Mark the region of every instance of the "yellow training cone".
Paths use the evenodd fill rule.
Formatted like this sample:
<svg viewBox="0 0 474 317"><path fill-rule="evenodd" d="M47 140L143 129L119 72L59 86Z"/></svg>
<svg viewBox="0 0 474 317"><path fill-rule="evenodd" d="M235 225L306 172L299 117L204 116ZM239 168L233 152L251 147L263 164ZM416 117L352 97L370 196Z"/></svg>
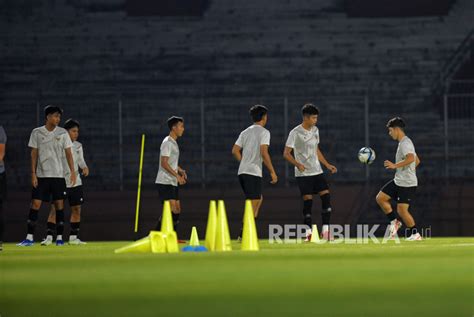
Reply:
<svg viewBox="0 0 474 317"><path fill-rule="evenodd" d="M313 225L312 228L312 230L310 242L317 243L321 242L320 241L317 225Z"/></svg>
<svg viewBox="0 0 474 317"><path fill-rule="evenodd" d="M211 199L209 207L209 212L206 230L205 241L205 247L210 251L214 251L215 249L216 233L217 215L216 206L216 201Z"/></svg>
<svg viewBox="0 0 474 317"><path fill-rule="evenodd" d="M168 253L175 253L179 252L179 248L177 238L176 232L172 231L165 234L164 233L164 237L166 242L166 249Z"/></svg>
<svg viewBox="0 0 474 317"><path fill-rule="evenodd" d="M216 238L215 247L215 251L231 251L232 249L229 230L228 225L225 208L224 201L219 199L218 204L217 219Z"/></svg>
<svg viewBox="0 0 474 317"><path fill-rule="evenodd" d="M173 222L171 212L170 203L167 199L167 201L165 201L163 207L163 211L161 221L161 232L165 234L166 233L174 231Z"/></svg>
<svg viewBox="0 0 474 317"><path fill-rule="evenodd" d="M150 238L148 235L147 237L143 238L123 247L115 250L114 252L117 253L147 253L151 252L151 247Z"/></svg>
<svg viewBox="0 0 474 317"><path fill-rule="evenodd" d="M191 235L189 243L189 246L198 246L200 245L198 236L196 227L194 226L193 225Z"/></svg>
<svg viewBox="0 0 474 317"><path fill-rule="evenodd" d="M150 237L151 247L151 252L154 253L165 253L166 251L166 242L163 233L158 231L151 231L149 237Z"/></svg>
<svg viewBox="0 0 474 317"><path fill-rule="evenodd" d="M241 250L250 251L259 251L259 246L257 232L255 222L253 209L250 200L246 200L243 224L242 243Z"/></svg>

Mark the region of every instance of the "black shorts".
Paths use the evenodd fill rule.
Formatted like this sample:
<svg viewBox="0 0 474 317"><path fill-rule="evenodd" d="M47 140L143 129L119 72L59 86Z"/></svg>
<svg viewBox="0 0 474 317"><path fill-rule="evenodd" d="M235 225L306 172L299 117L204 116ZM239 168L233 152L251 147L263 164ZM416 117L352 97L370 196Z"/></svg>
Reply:
<svg viewBox="0 0 474 317"><path fill-rule="evenodd" d="M330 189L329 188L329 186L323 174L319 174L319 175L308 176L296 177L296 180L302 196L306 195L310 195L317 194L322 191Z"/></svg>
<svg viewBox="0 0 474 317"><path fill-rule="evenodd" d="M240 174L239 176L238 174L240 184L245 195L246 199L256 200L261 198L262 194L262 177L246 174Z"/></svg>
<svg viewBox="0 0 474 317"><path fill-rule="evenodd" d="M160 199L162 202L168 200L179 200L179 186L168 185L162 184L157 184L158 191Z"/></svg>
<svg viewBox="0 0 474 317"><path fill-rule="evenodd" d="M61 200L64 200L66 197L66 183L64 178L38 178L38 186L32 189L32 200L40 200L46 202Z"/></svg>
<svg viewBox="0 0 474 317"><path fill-rule="evenodd" d="M7 189L6 180L6 172L2 172L4 173L0 173L0 202L6 199L6 193Z"/></svg>
<svg viewBox="0 0 474 317"><path fill-rule="evenodd" d="M67 197L69 204L69 206L78 206L83 204L84 200L83 190L83 186L82 185L66 189Z"/></svg>
<svg viewBox="0 0 474 317"><path fill-rule="evenodd" d="M391 180L382 187L380 191L386 194L396 201L398 203L408 204L412 203L415 197L416 190L417 186L409 187L402 187L395 184L394 180Z"/></svg>

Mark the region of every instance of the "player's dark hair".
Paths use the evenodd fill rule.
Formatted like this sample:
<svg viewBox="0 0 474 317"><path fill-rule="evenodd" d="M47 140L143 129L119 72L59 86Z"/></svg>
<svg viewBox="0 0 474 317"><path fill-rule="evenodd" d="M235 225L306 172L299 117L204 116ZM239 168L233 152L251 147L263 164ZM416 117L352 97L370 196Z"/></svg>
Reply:
<svg viewBox="0 0 474 317"><path fill-rule="evenodd" d="M45 118L50 114L58 113L62 115L63 114L63 110L59 107L51 105L47 105L44 109L44 112Z"/></svg>
<svg viewBox="0 0 474 317"><path fill-rule="evenodd" d="M67 120L66 120L64 124L64 129L69 130L76 127L79 128L80 128L80 125L78 121L71 118Z"/></svg>
<svg viewBox="0 0 474 317"><path fill-rule="evenodd" d="M390 119L387 124L386 126L387 128L391 127L393 128L398 127L402 129L404 129L406 125L403 119L399 117L395 117L391 119Z"/></svg>
<svg viewBox="0 0 474 317"><path fill-rule="evenodd" d="M171 116L173 117L168 118L167 123L170 131L178 122L184 122L184 119L181 117L175 116Z"/></svg>
<svg viewBox="0 0 474 317"><path fill-rule="evenodd" d="M302 114L302 116L313 115L319 115L319 109L315 106L312 104L308 103L303 106L301 110Z"/></svg>
<svg viewBox="0 0 474 317"><path fill-rule="evenodd" d="M250 108L249 113L251 117L253 122L258 122L262 120L264 115L268 114L268 110L265 106L261 105L255 105Z"/></svg>

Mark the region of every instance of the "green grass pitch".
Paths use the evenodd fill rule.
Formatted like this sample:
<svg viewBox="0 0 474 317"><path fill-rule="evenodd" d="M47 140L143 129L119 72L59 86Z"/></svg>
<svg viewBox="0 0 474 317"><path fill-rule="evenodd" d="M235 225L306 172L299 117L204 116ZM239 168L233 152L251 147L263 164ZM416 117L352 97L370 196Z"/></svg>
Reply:
<svg viewBox="0 0 474 317"><path fill-rule="evenodd" d="M20 248L7 243L0 255L0 315L4 317L27 316L277 316L474 316L474 238L434 238L422 242L356 245L342 244L295 244L277 245L261 240L259 252L152 254L114 254L113 250L127 242L92 242L85 246L43 247ZM233 241L234 251L241 247Z"/></svg>

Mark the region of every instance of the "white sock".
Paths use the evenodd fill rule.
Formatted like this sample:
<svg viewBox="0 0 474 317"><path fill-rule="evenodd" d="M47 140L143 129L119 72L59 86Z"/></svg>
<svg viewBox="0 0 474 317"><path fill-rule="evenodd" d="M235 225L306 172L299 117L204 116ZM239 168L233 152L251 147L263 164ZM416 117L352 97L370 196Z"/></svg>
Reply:
<svg viewBox="0 0 474 317"><path fill-rule="evenodd" d="M51 240L52 241L53 240L53 236L51 235L47 235L46 240Z"/></svg>
<svg viewBox="0 0 474 317"><path fill-rule="evenodd" d="M56 241L57 240L58 241L59 240L63 240L62 237L62 235L57 235Z"/></svg>
<svg viewBox="0 0 474 317"><path fill-rule="evenodd" d="M26 239L32 241L33 241L33 234L27 234Z"/></svg>
<svg viewBox="0 0 474 317"><path fill-rule="evenodd" d="M70 241L78 239L77 238L77 236L75 235L70 235L69 240Z"/></svg>
<svg viewBox="0 0 474 317"><path fill-rule="evenodd" d="M323 225L322 228L322 232L329 231L329 225Z"/></svg>

